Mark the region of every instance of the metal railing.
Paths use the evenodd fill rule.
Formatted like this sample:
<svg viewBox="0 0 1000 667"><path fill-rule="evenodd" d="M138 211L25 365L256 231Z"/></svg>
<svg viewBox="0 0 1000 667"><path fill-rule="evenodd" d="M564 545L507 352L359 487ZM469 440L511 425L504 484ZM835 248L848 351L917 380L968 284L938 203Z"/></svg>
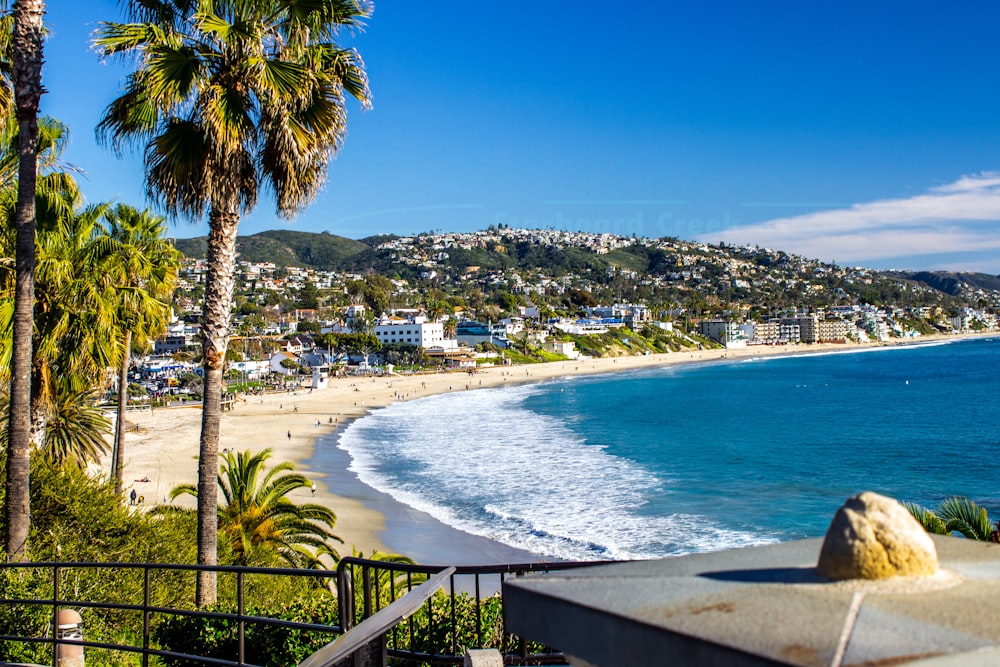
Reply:
<svg viewBox="0 0 1000 667"><path fill-rule="evenodd" d="M504 579L532 573L545 573L603 564L608 561L546 562L477 566L457 566L450 577L446 592L425 603L423 613L411 616L386 634L387 653L391 658L412 663L439 665L462 664L466 648L496 648L503 656L506 665L567 664L565 657L556 649L530 643L523 638L506 632L504 610L500 590ZM337 569L339 616L344 631L388 605L432 575L441 571L445 566L417 565L343 557Z"/></svg>
<svg viewBox="0 0 1000 667"><path fill-rule="evenodd" d="M265 627L321 634L328 642L389 604L443 568L344 557L335 571L128 563L12 563L0 565L0 573L20 572L33 577L31 586L16 596L8 596L8 588L0 596L0 610L30 610L50 617L49 630L29 636L10 633L11 628L0 625L0 645L10 642L51 645L51 656L59 646L71 645L131 656L142 667L167 661L188 660L191 664L248 667L247 629ZM576 568L599 563L555 563L457 567L449 579L447 590L427 602L419 612L390 630L386 637L387 655L406 664L461 664L465 648L498 648L508 665L566 664L562 654L551 648L538 646L505 632L501 583L506 577ZM336 581L339 624L319 624L255 615L247 601L249 584L257 588L264 579L297 578L305 577L331 589ZM234 626L233 649L225 658L180 652L154 642L154 630L158 625L182 617L204 619L205 623L222 623ZM81 612L87 627L87 611L109 615L133 639L129 644L94 636L85 630L82 639L64 639L55 631L57 616L65 608ZM154 586L194 592L195 573L207 570L217 572L223 610L199 610L187 605L194 600L171 603L155 599ZM103 582L104 598L81 590L81 574ZM87 664L101 664L92 658L88 653Z"/></svg>
<svg viewBox="0 0 1000 667"><path fill-rule="evenodd" d="M337 572L325 570L298 570L283 568L248 568L224 566L199 566L166 564L94 563L8 563L0 566L0 572L13 570L32 571L37 577L32 584L34 597L0 597L0 607L16 607L21 610L48 609L52 620L49 631L40 636L9 635L8 628L0 627L0 641L52 645L54 650L62 644L135 655L139 664L148 667L151 658L156 657L229 667L250 665L246 657L246 631L250 624L320 633L332 638L342 632L340 626L304 623L253 615L247 612L246 593L248 579L252 577L308 578L333 582ZM228 622L236 626L235 649L230 659L172 651L152 644L152 627L163 619L185 617ZM157 574L191 579L178 584L193 594L195 573L208 570L232 579L228 583L233 611L206 611L180 606L163 606L152 599L152 584ZM127 632L139 640L134 643L119 643L89 638L85 629L82 639L61 639L53 630L60 609L72 609L82 612L86 629L88 610L112 614ZM125 583L115 592L128 601L111 602L74 594L67 582L79 571L98 572L105 578L132 582L141 576L141 586L136 590L119 590L130 587ZM88 655L88 664L93 664Z"/></svg>

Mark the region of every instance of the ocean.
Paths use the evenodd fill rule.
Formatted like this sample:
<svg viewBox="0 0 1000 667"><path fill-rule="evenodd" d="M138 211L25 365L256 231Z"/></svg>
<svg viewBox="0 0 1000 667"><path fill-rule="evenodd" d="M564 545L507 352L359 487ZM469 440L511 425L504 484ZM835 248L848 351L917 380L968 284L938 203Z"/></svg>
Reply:
<svg viewBox="0 0 1000 667"><path fill-rule="evenodd" d="M337 446L349 452L352 470L366 484L453 527L550 558L576 560L653 558L824 535L835 510L850 496L866 489L932 507L951 494L970 497L996 514L1000 506L994 463L1000 459L1000 338L978 338L935 343L666 367L598 376L579 376L537 384L458 392L394 404L354 422L341 433Z"/></svg>

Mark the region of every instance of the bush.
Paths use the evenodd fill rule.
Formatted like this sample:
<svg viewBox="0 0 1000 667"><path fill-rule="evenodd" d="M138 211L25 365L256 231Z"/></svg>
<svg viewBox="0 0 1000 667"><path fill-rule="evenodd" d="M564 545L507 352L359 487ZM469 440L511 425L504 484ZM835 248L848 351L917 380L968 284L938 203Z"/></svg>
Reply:
<svg viewBox="0 0 1000 667"><path fill-rule="evenodd" d="M6 635L28 637L51 637L52 610L50 606L20 604L0 605L0 627ZM46 574L35 569L5 568L0 573L0 597L7 599L40 599L46 596L51 597L51 580ZM0 661L15 663L26 663L45 664L52 661L52 648L46 644L2 641L0 645Z"/></svg>
<svg viewBox="0 0 1000 667"><path fill-rule="evenodd" d="M153 637L161 649L201 656L231 660L237 655L238 623L234 620L175 615L154 626ZM247 662L268 667L283 667L298 663L331 641L334 635L328 633L285 628L260 622L247 622L244 642L245 658ZM339 626L339 614L335 597L329 593L314 592L275 607L259 606L248 607L245 611L247 615L320 625ZM202 662L171 658L161 658L165 664L176 667L198 667ZM219 605L205 611L234 612L233 607Z"/></svg>

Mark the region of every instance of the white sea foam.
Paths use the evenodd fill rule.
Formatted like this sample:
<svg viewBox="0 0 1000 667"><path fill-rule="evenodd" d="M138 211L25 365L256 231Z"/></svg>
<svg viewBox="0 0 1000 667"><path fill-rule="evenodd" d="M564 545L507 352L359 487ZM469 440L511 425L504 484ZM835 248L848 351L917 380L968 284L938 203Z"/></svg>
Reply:
<svg viewBox="0 0 1000 667"><path fill-rule="evenodd" d="M517 386L500 389L453 393L390 406L354 423L342 434L339 445L352 455L351 469L367 484L456 528L547 556L572 560L646 558L770 542L773 538L720 527L707 517L681 514L649 517L640 511L650 500L670 493L669 484L631 461L608 454L599 442L588 443L558 419L534 413L526 407L543 389L537 386Z"/></svg>

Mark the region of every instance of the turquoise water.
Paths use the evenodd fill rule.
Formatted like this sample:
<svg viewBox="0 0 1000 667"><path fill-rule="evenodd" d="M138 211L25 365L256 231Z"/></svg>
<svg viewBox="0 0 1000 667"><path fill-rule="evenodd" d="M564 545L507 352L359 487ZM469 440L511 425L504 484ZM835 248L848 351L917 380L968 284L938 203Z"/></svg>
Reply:
<svg viewBox="0 0 1000 667"><path fill-rule="evenodd" d="M951 494L967 495L996 512L1000 506L993 465L1000 457L1000 378L1000 338L663 368L622 374L571 378L537 385L454 393L390 406L350 425L338 443L352 455L352 468L364 482L455 527L546 556L571 559L655 557L823 535L835 509L851 494L867 489L932 506Z"/></svg>

